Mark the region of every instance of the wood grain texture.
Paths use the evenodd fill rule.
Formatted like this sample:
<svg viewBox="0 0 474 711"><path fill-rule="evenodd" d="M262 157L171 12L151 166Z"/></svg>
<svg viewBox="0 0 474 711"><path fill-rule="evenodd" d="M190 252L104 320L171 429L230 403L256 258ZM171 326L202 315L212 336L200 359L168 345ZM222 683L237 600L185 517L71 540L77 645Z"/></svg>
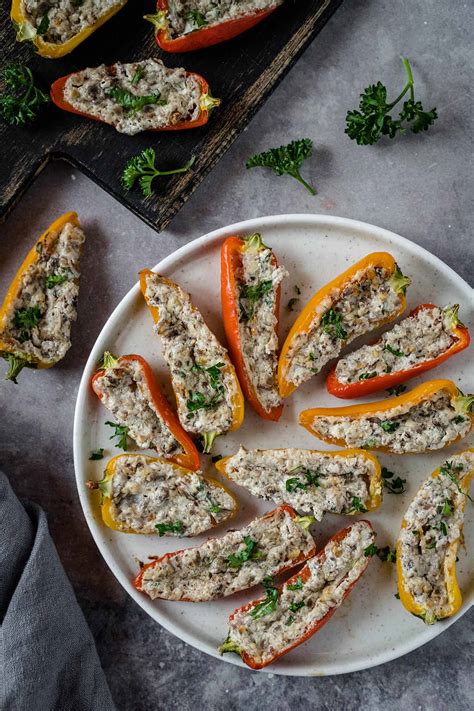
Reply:
<svg viewBox="0 0 474 711"><path fill-rule="evenodd" d="M68 56L53 61L35 55L32 45L15 43L13 29L4 4L0 21L1 65L13 61L27 62L34 72L37 83L45 92L56 78L80 69L118 61L129 62L152 56L161 58L169 66L183 66L206 77L214 95L222 98L222 105L212 114L208 125L195 130L172 133L142 133L132 137L120 134L111 127L61 111L52 105L43 110L37 122L27 127L13 127L0 124L0 218L4 219L35 177L50 160L65 159L85 173L152 227L161 232L266 100L274 89L343 0L288 0L272 15L252 30L229 42L194 53L170 54L162 52L155 43L151 25L142 19L142 15L153 10L153 3L131 0L126 7ZM150 145L156 152L158 165L163 169L182 165L194 154L197 160L189 173L154 180L154 195L144 200L139 190L124 192L120 184L120 176L127 159Z"/></svg>

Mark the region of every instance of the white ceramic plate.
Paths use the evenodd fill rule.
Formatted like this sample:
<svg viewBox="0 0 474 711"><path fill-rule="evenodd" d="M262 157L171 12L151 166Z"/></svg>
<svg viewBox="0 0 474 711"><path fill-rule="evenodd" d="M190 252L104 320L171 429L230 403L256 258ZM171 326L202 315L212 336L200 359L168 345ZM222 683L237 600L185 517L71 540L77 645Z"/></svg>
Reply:
<svg viewBox="0 0 474 711"><path fill-rule="evenodd" d="M422 302L461 303L461 319L472 327L472 290L454 271L419 246L395 234L367 224L343 218L312 215L292 215L253 219L215 231L180 248L156 266L156 270L176 280L192 297L216 335L223 340L223 330L220 317L219 252L224 238L232 234L250 234L259 231L291 274L282 287L282 339L297 314L288 312L286 304L295 294L295 284L301 288L300 307L320 287L370 251L389 250L412 281L407 297L409 309ZM137 561L172 550L201 544L207 536L185 539L130 535L114 532L102 525L96 496L85 488L87 478L101 479L104 462L89 462L90 450L105 446L110 457L120 452L109 443L110 429L103 424L110 417L88 385L104 349L117 354L137 353L149 360L170 396L168 373L160 354L159 338L152 331L152 320L136 284L115 309L98 338L88 360L79 389L74 423L74 457L79 496L90 530L106 562L122 586L151 617L182 640L215 657L217 648L227 635L227 616L238 606L260 594L259 588L213 603L188 603L153 601L135 590L131 583L138 570ZM299 676L336 674L364 669L394 659L422 645L443 631L467 610L474 601L474 580L470 581L466 551L459 551L458 575L465 602L459 614L449 620L429 627L405 611L397 599L395 566L373 559L366 573L328 625L307 642L265 670L273 673ZM345 404L328 394L322 374L298 390L287 403L280 423L263 422L247 407L244 425L236 432L216 440L213 453L234 454L242 442L247 448L296 447L331 449L297 425L297 414L308 406ZM422 481L450 454L469 446L468 440L444 452L402 457L380 455L381 463L407 480L407 492L398 496L387 494L379 512L368 515L378 533L378 545L395 544L402 516ZM468 363L472 358L472 347L424 378L451 378L466 392L474 392L473 371L468 376ZM232 486L242 506L231 527L240 527L273 506L252 497L237 486ZM318 547L353 518L328 515L315 531ZM474 547L474 507L467 506L465 534L467 550ZM243 666L238 656L227 654L223 660ZM213 469L210 457L202 457L203 470ZM217 536L225 531L225 525L216 531ZM422 379L412 380L413 388Z"/></svg>

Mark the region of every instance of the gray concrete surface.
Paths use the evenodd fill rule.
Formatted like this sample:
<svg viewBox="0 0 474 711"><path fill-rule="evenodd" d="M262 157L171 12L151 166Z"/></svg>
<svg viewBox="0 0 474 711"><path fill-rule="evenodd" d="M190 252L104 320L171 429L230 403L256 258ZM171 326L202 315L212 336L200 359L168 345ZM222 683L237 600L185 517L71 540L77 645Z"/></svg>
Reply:
<svg viewBox="0 0 474 711"><path fill-rule="evenodd" d="M0 382L0 466L6 471L18 493L41 504L48 514L52 535L96 639L101 658L118 708L130 711L145 709L360 709L472 709L472 656L473 610L434 642L399 660L365 672L332 678L294 679L248 673L197 652L151 622L118 585L103 562L86 527L75 490L72 457L72 427L75 396L86 357L106 317L136 279L139 267L153 264L184 243L212 229L245 218L275 213L302 212L333 214L361 219L396 231L429 249L473 283L472 201L473 185L470 165L473 133L471 117L472 17L467 3L417 2L382 0L347 0L258 115L163 235L152 231L83 176L64 164L51 165L38 179L0 230L0 290L2 294L32 241L52 219L66 209L77 209L89 236L83 262L83 281L73 347L61 365L48 373L23 373L19 387ZM404 80L400 53L412 59L418 95L428 107L437 106L440 118L429 134L384 141L373 147L359 147L344 135L345 110L357 106L358 94L368 83L382 79L395 95ZM297 183L262 170L246 171L244 161L251 153L306 135L314 140L315 154L303 170L320 189L314 199Z"/></svg>

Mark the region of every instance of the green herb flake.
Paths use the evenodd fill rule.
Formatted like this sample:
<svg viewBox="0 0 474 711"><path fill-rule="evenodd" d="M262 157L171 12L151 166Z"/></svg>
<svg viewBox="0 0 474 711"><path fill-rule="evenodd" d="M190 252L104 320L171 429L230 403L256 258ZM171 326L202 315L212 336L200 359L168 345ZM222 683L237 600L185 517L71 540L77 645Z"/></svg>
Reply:
<svg viewBox="0 0 474 711"><path fill-rule="evenodd" d="M441 521L440 524L440 530L444 536L447 536L447 529L446 525L444 521Z"/></svg>
<svg viewBox="0 0 474 711"><path fill-rule="evenodd" d="M289 606L290 611L294 613L298 611L303 607L305 606L305 600L300 600L302 601L291 603Z"/></svg>
<svg viewBox="0 0 474 711"><path fill-rule="evenodd" d="M400 384L387 389L387 393L391 396L395 396L397 397L407 390L406 386L402 384Z"/></svg>
<svg viewBox="0 0 474 711"><path fill-rule="evenodd" d="M399 477L395 477L394 473L390 471L385 467L382 467L382 474L383 486L387 489L389 493L395 494L399 494L403 493L406 489L405 488L406 480Z"/></svg>
<svg viewBox="0 0 474 711"><path fill-rule="evenodd" d="M160 92L149 95L138 96L125 89L118 87L113 87L105 93L106 95L123 108L125 112L136 113L146 106L149 105L156 105L161 106L166 105L167 101L161 98Z"/></svg>
<svg viewBox="0 0 474 711"><path fill-rule="evenodd" d="M442 509L442 513L443 515L449 517L453 515L454 509L451 501L447 499L444 502Z"/></svg>
<svg viewBox="0 0 474 711"><path fill-rule="evenodd" d="M139 83L139 82L143 76L144 76L145 72L144 68L142 66L138 66L132 78L131 83L134 86Z"/></svg>
<svg viewBox="0 0 474 711"><path fill-rule="evenodd" d="M286 585L287 589L291 591L299 590L303 588L303 581L301 576L299 575L296 580L295 583L289 584Z"/></svg>
<svg viewBox="0 0 474 711"><path fill-rule="evenodd" d="M299 302L299 299L295 297L293 297L288 301L287 308L289 311L293 311L293 307Z"/></svg>
<svg viewBox="0 0 474 711"><path fill-rule="evenodd" d="M378 550L378 547L373 543L372 543L364 549L364 553L365 557L371 557L377 554Z"/></svg>
<svg viewBox="0 0 474 711"><path fill-rule="evenodd" d="M273 282L271 279L262 281L254 285L243 285L240 290L239 297L239 320L243 322L250 321L253 317L255 312L255 308L258 302L273 289Z"/></svg>
<svg viewBox="0 0 474 711"><path fill-rule="evenodd" d="M169 524L159 523L155 524L155 528L161 538L163 536L167 533L180 534L184 531L184 525L182 521L178 521Z"/></svg>
<svg viewBox="0 0 474 711"><path fill-rule="evenodd" d="M359 381L362 381L374 378L378 375L377 372L373 371L374 372L370 372L362 373L359 377Z"/></svg>
<svg viewBox="0 0 474 711"><path fill-rule="evenodd" d="M380 422L380 425L383 430L388 433L392 433L396 431L400 425L400 422L395 422L393 421L388 420Z"/></svg>
<svg viewBox="0 0 474 711"><path fill-rule="evenodd" d="M92 450L88 460L90 460L94 461L95 460L99 460L103 459L104 455L104 448L97 448L99 449Z"/></svg>
<svg viewBox="0 0 474 711"><path fill-rule="evenodd" d="M344 340L347 336L347 332L342 325L342 314L331 308L321 317L320 324L322 327L324 332L330 335L333 340L338 340L336 339Z"/></svg>
<svg viewBox="0 0 474 711"><path fill-rule="evenodd" d="M266 597L253 608L250 614L253 619L258 619L274 612L277 606L279 594L277 589L274 584L273 578L271 576L267 576L263 579L262 583L266 590Z"/></svg>
<svg viewBox="0 0 474 711"><path fill-rule="evenodd" d="M125 451L127 450L128 440L128 436L129 428L126 426L122 426L110 421L106 421L105 424L109 426L114 428L114 433L110 437L110 439L119 438L115 446Z"/></svg>
<svg viewBox="0 0 474 711"><path fill-rule="evenodd" d="M40 22L37 28L37 35L42 36L46 34L48 30L50 25L50 21L47 13L42 16L42 17Z"/></svg>
<svg viewBox="0 0 474 711"><path fill-rule="evenodd" d="M388 352L397 357L404 357L407 355L406 354L399 350L398 350L387 344L388 345L384 346L383 350Z"/></svg>
<svg viewBox="0 0 474 711"><path fill-rule="evenodd" d="M33 307L28 307L21 309L17 309L14 314L13 323L16 328L20 330L20 334L18 340L22 343L30 339L31 333L31 329L37 326L42 316L40 309L37 305Z"/></svg>
<svg viewBox="0 0 474 711"><path fill-rule="evenodd" d="M459 472L463 470L463 466L459 465L458 467L454 468L452 462L446 461L444 465L440 467L440 473L448 477L452 481L459 493L460 493L467 497L469 501L474 502L471 496L466 492L462 490L457 479L456 472Z"/></svg>
<svg viewBox="0 0 474 711"><path fill-rule="evenodd" d="M360 498L360 497L355 496L352 500L351 505L350 512L366 513L367 509L363 504Z"/></svg>
<svg viewBox="0 0 474 711"><path fill-rule="evenodd" d="M60 285L67 281L70 277L70 272L66 272L61 274L60 273L48 275L45 280L45 285L47 289L51 289L58 285Z"/></svg>
<svg viewBox="0 0 474 711"><path fill-rule="evenodd" d="M241 568L244 563L250 560L256 560L262 557L262 553L257 550L257 542L247 536L244 536L244 542L245 548L239 551L235 554L230 554L226 560L230 568Z"/></svg>
<svg viewBox="0 0 474 711"><path fill-rule="evenodd" d="M209 24L208 23L204 15L197 10L192 10L186 15L186 19L192 22L197 28L201 28Z"/></svg>

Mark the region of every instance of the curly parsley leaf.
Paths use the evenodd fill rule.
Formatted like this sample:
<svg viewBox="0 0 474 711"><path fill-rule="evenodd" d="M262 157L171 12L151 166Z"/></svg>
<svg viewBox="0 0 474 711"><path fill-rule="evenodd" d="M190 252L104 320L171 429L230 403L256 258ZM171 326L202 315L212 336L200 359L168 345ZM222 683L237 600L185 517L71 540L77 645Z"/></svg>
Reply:
<svg viewBox="0 0 474 711"><path fill-rule="evenodd" d="M364 506L360 497L354 496L352 500L351 505L350 512L365 513L369 510Z"/></svg>
<svg viewBox="0 0 474 711"><path fill-rule="evenodd" d="M190 21L199 29L209 24L205 17L202 13L197 10L192 10L186 15L186 19Z"/></svg>
<svg viewBox="0 0 474 711"><path fill-rule="evenodd" d="M273 578L271 576L267 576L263 579L262 583L266 590L266 597L251 610L251 618L258 619L275 611L278 603L279 592L278 591L274 584Z"/></svg>
<svg viewBox="0 0 474 711"><path fill-rule="evenodd" d="M152 181L158 176L172 175L186 172L191 168L195 161L195 155L184 165L180 168L164 171L159 170L155 165L155 151L151 148L147 148L140 154L131 158L125 166L121 179L122 185L125 190L131 190L137 181L144 197L150 197L152 193Z"/></svg>
<svg viewBox="0 0 474 711"><path fill-rule="evenodd" d="M257 542L245 535L244 542L245 548L234 554L230 554L227 559L228 565L233 568L240 568L243 564L249 560L259 560L264 555L259 551L257 549Z"/></svg>
<svg viewBox="0 0 474 711"><path fill-rule="evenodd" d="M321 317L320 324L322 327L324 332L331 336L335 340L339 339L342 340L347 337L347 332L342 326L342 315L331 308Z"/></svg>
<svg viewBox="0 0 474 711"><path fill-rule="evenodd" d="M382 467L382 476L383 486L387 489L389 493L396 494L402 494L405 490L406 479L403 479L399 477L395 477L394 473L390 471L385 467Z"/></svg>
<svg viewBox="0 0 474 711"><path fill-rule="evenodd" d="M369 85L360 96L359 110L348 111L346 118L346 126L345 133L359 145L373 145L384 135L394 138L398 133L404 134L408 128L415 134L428 130L437 118L436 107L426 112L421 102L415 100L414 81L409 60L401 57L407 74L407 83L396 99L390 103L387 99L387 88L379 81L375 84ZM393 118L389 113L403 98L409 92L410 96L402 105L398 118Z"/></svg>
<svg viewBox="0 0 474 711"><path fill-rule="evenodd" d="M144 106L151 105L157 105L161 106L166 105L167 101L161 98L160 92L155 94L139 96L134 94L127 90L119 87L113 87L107 92L107 96L112 99L123 108L126 112L135 113L142 109Z"/></svg>
<svg viewBox="0 0 474 711"><path fill-rule="evenodd" d="M272 169L276 174L280 176L285 174L289 175L304 185L313 197L317 193L316 189L306 182L302 177L300 173L300 169L304 161L312 155L312 141L307 138L295 140L286 145L271 149L251 157L246 162L246 168L265 167Z"/></svg>
<svg viewBox="0 0 474 711"><path fill-rule="evenodd" d="M117 437L119 438L116 444L117 447L125 451L127 450L129 428L126 426L122 426L110 421L106 421L105 424L109 426L114 428L114 433L110 437L110 439Z"/></svg>
<svg viewBox="0 0 474 711"><path fill-rule="evenodd" d="M182 521L176 521L175 523L165 524L161 523L155 524L155 528L161 538L163 536L167 533L174 533L179 534L184 531L184 525Z"/></svg>
<svg viewBox="0 0 474 711"><path fill-rule="evenodd" d="M4 86L4 90L0 96L0 118L6 123L12 125L24 125L36 119L38 111L43 105L49 102L49 97L34 85L33 75L29 67L14 63L7 65L0 70L0 78Z"/></svg>

